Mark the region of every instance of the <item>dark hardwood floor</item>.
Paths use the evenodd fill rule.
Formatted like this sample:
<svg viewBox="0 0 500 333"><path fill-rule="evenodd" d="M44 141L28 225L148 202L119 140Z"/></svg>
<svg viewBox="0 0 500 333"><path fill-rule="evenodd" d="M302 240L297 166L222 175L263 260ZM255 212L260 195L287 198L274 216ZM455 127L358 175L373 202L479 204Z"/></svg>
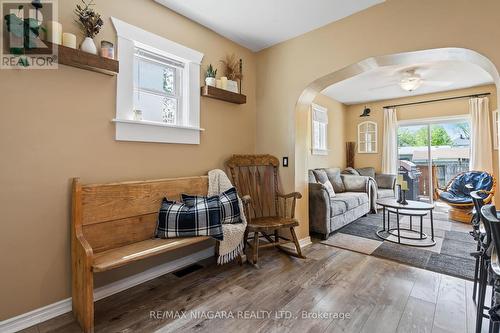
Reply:
<svg viewBox="0 0 500 333"><path fill-rule="evenodd" d="M474 315L475 307L471 299L472 282L349 251L318 243L314 243L303 250L309 259L303 260L289 257L277 251L270 249L261 252L261 269L256 269L248 265L239 266L235 264L218 267L210 260L202 261L204 268L180 278L171 273L97 302L96 307L95 332L323 332L455 332L474 332ZM81 332L69 313L25 330L25 332ZM172 311L176 318L168 318L169 313L163 311Z"/></svg>

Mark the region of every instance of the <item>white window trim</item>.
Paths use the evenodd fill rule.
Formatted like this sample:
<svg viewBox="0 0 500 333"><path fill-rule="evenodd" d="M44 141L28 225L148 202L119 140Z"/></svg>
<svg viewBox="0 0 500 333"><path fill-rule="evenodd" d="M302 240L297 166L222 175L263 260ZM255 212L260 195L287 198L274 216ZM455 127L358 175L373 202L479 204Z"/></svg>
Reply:
<svg viewBox="0 0 500 333"><path fill-rule="evenodd" d="M499 146L499 135L498 137L500 121L499 120L499 112L500 111L496 110L492 112L493 130L493 146L494 150L498 150Z"/></svg>
<svg viewBox="0 0 500 333"><path fill-rule="evenodd" d="M378 125L376 122L372 121L365 121L358 124L357 134L358 138L358 143L357 145L358 147L357 152L361 154L377 154L378 152ZM361 150L361 134L360 129L363 124L373 124L375 127L374 136L374 140L370 142L376 143L375 144L375 150L373 151L367 151L367 149L364 151ZM365 148L367 148L366 141L365 143Z"/></svg>
<svg viewBox="0 0 500 333"><path fill-rule="evenodd" d="M326 124L325 142L327 146L327 149L319 149L314 146L314 114L314 110L316 109L320 111L325 113L328 118L328 109L322 106L316 104L312 104L311 107L311 151L312 155L320 155L324 156L328 155L329 150L328 147L328 121Z"/></svg>
<svg viewBox="0 0 500 333"><path fill-rule="evenodd" d="M116 140L125 141L158 142L166 143L200 144L200 132L204 130L200 128L200 67L204 54L122 21L114 17L110 17L116 30L118 38L117 45L118 50L119 70L117 81L116 118L112 120L116 127ZM134 57L134 50L137 46L179 61L185 64L183 81L186 82L183 86L182 96L184 96L182 107L182 124L171 125L160 122L134 120L133 110L134 106L133 95L134 75L133 71Z"/></svg>

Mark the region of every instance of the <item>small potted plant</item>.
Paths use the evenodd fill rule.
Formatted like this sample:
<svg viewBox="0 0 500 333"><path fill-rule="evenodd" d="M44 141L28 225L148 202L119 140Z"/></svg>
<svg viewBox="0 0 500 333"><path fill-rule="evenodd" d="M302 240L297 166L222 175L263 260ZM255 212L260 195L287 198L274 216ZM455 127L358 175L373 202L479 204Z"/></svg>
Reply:
<svg viewBox="0 0 500 333"><path fill-rule="evenodd" d="M238 93L238 84L236 80L242 80L243 76L240 69L240 61L236 58L235 53L231 55L227 55L225 59L221 60L221 62L223 65L225 76L228 80L226 89L233 92Z"/></svg>
<svg viewBox="0 0 500 333"><path fill-rule="evenodd" d="M93 0L89 0L87 3L85 0L81 0L83 5L77 4L75 9L76 21L82 29L85 38L81 45L81 50L88 53L97 54L97 48L93 40L94 37L98 34L104 23L99 13L97 13L92 7L96 4L94 4Z"/></svg>
<svg viewBox="0 0 500 333"><path fill-rule="evenodd" d="M211 86L216 86L216 81L217 69L214 69L211 63L207 68L205 76L206 77L205 79L206 85Z"/></svg>

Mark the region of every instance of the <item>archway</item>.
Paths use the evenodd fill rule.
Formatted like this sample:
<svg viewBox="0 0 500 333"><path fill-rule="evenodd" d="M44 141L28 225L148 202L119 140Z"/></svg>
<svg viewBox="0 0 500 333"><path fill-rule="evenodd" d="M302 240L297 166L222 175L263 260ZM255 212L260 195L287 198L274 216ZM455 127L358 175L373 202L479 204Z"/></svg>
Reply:
<svg viewBox="0 0 500 333"><path fill-rule="evenodd" d="M439 48L437 49L422 50L381 56L371 57L364 60L318 78L305 87L298 100L295 107L295 111L292 115L295 124L294 175L295 190L298 191L304 195L304 199L298 202L297 211L297 215L301 221L308 221L308 181L307 177L309 154L308 148L306 143L308 138L308 112L311 105L316 96L323 90L329 86L336 83L377 68L388 66L402 65L403 66L418 63L448 60L467 62L478 66L490 74L496 87L497 95L497 105L500 105L500 75L497 69L489 59L477 52L469 49L459 48ZM304 233L304 226L301 226L302 235Z"/></svg>

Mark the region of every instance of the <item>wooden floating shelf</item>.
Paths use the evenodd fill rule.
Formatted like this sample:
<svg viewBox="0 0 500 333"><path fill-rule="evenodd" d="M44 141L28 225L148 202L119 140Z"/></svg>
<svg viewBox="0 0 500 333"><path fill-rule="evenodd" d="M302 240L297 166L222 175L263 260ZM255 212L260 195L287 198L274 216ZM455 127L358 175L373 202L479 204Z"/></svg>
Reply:
<svg viewBox="0 0 500 333"><path fill-rule="evenodd" d="M202 96L220 100L236 104L246 104L246 96L242 94L235 93L230 91L218 88L211 86L205 86L201 88L201 94Z"/></svg>
<svg viewBox="0 0 500 333"><path fill-rule="evenodd" d="M67 47L61 45L57 45L58 49L58 54L56 60L58 64L80 68L109 75L116 75L119 71L119 61L84 52L80 50ZM26 50L26 54L43 54L52 53L53 44L49 42L45 41L43 42L50 48L46 49L34 49Z"/></svg>

